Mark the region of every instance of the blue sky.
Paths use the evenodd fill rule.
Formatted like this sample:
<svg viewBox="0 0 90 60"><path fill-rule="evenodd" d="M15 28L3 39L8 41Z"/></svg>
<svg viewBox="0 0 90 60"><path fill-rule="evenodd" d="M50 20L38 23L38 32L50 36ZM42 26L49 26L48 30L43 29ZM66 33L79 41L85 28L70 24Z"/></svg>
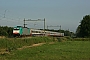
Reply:
<svg viewBox="0 0 90 60"><path fill-rule="evenodd" d="M5 25L13 27L19 25L23 25L23 21L25 17L25 19L30 19L34 20L39 19L44 19L45 17L46 21L46 26L49 25L55 26L60 25L61 25L61 28L65 30L66 30L70 29L68 30L73 31L75 32L77 27L80 23L79 23L81 19L82 21L83 16L88 15L86 14L90 14L90 0L0 0L0 25L3 26L7 26ZM41 21L35 22L29 21L31 22L25 22L29 25L26 25L30 28L43 28L43 22ZM59 29L59 27L48 27L51 29Z"/></svg>

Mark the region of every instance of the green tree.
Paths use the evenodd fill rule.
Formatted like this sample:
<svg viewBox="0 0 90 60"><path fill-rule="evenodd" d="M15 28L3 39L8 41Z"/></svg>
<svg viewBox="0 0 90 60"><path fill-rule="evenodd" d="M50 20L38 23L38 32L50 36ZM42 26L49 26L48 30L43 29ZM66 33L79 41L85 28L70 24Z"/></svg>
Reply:
<svg viewBox="0 0 90 60"><path fill-rule="evenodd" d="M77 36L80 37L84 37L82 38L86 37L90 37L90 15L85 15L87 16L83 17L82 21L79 23L81 23L78 27L76 33L77 31Z"/></svg>
<svg viewBox="0 0 90 60"><path fill-rule="evenodd" d="M80 37L81 36L80 33L80 26L81 28L80 24L77 28L76 33L76 37Z"/></svg>
<svg viewBox="0 0 90 60"><path fill-rule="evenodd" d="M11 27L4 26L0 26L0 36L5 36L10 37L14 35L12 34L13 28Z"/></svg>
<svg viewBox="0 0 90 60"><path fill-rule="evenodd" d="M64 31L66 37L67 36L71 36L71 34L69 30L65 30L67 31Z"/></svg>

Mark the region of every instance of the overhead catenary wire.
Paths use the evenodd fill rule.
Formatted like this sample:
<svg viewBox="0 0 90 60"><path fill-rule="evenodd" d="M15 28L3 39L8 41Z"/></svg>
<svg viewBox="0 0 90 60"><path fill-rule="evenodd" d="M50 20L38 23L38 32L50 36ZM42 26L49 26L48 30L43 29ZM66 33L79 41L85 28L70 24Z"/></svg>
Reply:
<svg viewBox="0 0 90 60"><path fill-rule="evenodd" d="M61 25L59 26L60 25L54 26L50 25L50 26L47 26L47 30L48 28L49 27L59 27L60 31L61 29Z"/></svg>
<svg viewBox="0 0 90 60"><path fill-rule="evenodd" d="M10 15L7 15L5 14L9 12L7 9L3 11L5 12L3 13L0 12L0 21L3 22L11 22L12 24L12 22L16 23L23 24L23 21L19 19L22 19L18 17L14 18L11 18L14 16L9 14ZM7 23L7 25L8 25L8 24Z"/></svg>
<svg viewBox="0 0 90 60"><path fill-rule="evenodd" d="M26 21L43 21L44 23L44 29L43 30L45 35L45 18L43 19L32 20L32 19L25 20L25 17L24 20L24 28L26 24L27 25L25 22Z"/></svg>
<svg viewBox="0 0 90 60"><path fill-rule="evenodd" d="M16 23L16 25L18 24L23 25L23 21L19 19L8 18L8 17L3 18L3 16L1 16L0 21L4 23L8 26L9 24L8 25L9 21L11 24L14 23ZM8 22L7 24L5 23ZM2 25L1 22L0 24ZM15 25L15 24L14 24L14 25Z"/></svg>

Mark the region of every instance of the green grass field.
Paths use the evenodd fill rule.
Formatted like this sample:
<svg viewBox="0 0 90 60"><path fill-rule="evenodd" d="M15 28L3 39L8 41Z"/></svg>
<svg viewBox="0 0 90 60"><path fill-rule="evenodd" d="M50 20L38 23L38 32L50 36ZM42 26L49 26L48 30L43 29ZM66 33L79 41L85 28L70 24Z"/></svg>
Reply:
<svg viewBox="0 0 90 60"><path fill-rule="evenodd" d="M35 46L37 47L33 46L35 47L25 48L20 50L16 49L17 50L10 51L10 53L0 54L0 60L90 60L90 41L64 41L60 42L48 43L51 41L47 41L49 42L40 46Z"/></svg>

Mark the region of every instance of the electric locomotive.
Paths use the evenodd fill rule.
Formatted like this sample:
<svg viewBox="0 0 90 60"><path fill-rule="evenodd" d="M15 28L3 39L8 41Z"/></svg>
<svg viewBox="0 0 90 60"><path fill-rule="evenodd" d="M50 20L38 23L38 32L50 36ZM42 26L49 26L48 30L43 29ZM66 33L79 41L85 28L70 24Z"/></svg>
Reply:
<svg viewBox="0 0 90 60"><path fill-rule="evenodd" d="M16 26L15 28L14 26L13 33L14 37L19 36L29 36L30 34L30 28L20 26Z"/></svg>

